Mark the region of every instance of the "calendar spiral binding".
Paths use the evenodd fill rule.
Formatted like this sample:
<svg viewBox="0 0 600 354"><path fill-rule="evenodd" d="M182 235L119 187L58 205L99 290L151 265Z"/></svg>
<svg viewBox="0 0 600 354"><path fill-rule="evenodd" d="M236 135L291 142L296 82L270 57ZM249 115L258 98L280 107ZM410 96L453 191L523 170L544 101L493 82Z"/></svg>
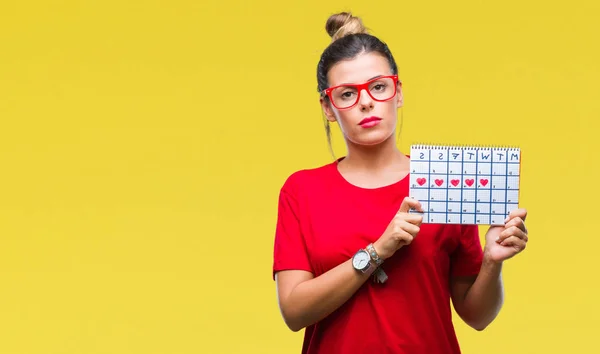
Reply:
<svg viewBox="0 0 600 354"><path fill-rule="evenodd" d="M499 150L516 151L520 150L520 146L510 145L495 145L473 144L440 144L420 143L416 143L411 145L411 149L419 150L417 149L432 150L446 150L450 149L465 150Z"/></svg>

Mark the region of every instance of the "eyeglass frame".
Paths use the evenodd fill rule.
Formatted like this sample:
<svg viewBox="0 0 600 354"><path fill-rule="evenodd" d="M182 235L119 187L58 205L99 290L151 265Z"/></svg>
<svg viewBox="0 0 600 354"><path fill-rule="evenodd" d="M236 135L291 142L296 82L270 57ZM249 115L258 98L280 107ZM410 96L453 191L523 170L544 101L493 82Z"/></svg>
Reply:
<svg viewBox="0 0 600 354"><path fill-rule="evenodd" d="M402 83L399 79L397 74L395 75L389 75L379 76L361 84L344 84L338 85L324 89L320 94L327 96L334 107L339 110L344 110L349 109L357 105L360 100L360 97L362 90L365 90L372 99L378 102L384 102L389 100L393 98L398 92L398 84L402 88ZM394 88L395 92L390 98L382 100L376 99L371 93L368 86L373 82L383 78L391 78L394 82ZM356 101L353 105L343 108L339 108L334 102L331 92L335 89L341 87L352 87L356 89L358 93Z"/></svg>

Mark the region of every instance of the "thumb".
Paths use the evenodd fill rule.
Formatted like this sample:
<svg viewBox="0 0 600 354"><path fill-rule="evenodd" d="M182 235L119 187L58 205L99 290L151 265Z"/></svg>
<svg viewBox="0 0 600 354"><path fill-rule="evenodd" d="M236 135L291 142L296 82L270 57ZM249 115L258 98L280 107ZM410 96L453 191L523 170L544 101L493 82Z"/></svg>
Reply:
<svg viewBox="0 0 600 354"><path fill-rule="evenodd" d="M405 197L400 207L399 212L406 213L408 213L410 209L414 209L418 211L423 212L423 210L419 201L413 198L409 197Z"/></svg>

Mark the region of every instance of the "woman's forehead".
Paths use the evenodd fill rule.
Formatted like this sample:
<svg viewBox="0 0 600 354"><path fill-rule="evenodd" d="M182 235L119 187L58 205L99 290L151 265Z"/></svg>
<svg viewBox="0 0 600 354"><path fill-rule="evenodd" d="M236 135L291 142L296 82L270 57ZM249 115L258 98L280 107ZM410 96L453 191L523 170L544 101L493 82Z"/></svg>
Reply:
<svg viewBox="0 0 600 354"><path fill-rule="evenodd" d="M391 74L389 62L385 57L377 53L369 53L365 54L362 54L352 59L340 61L331 67L328 74L329 85L334 86L346 84L353 84L365 82L374 77L382 75L389 75Z"/></svg>

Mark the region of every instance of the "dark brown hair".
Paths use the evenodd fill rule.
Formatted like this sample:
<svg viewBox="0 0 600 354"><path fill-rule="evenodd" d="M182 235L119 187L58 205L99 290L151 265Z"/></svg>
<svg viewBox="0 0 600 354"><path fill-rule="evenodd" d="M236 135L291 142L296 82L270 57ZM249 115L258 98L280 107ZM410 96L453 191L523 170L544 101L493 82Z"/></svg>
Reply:
<svg viewBox="0 0 600 354"><path fill-rule="evenodd" d="M322 54L317 67L317 72L318 92L322 94L323 90L329 87L327 75L332 66L340 61L354 58L363 53L378 53L384 56L388 60L392 74L398 74L397 65L391 52L386 44L375 36L368 34L367 30L364 26L360 18L354 16L348 12L343 12L329 16L325 28L332 39L332 41ZM329 145L332 155L331 134L329 121L325 120L325 128ZM328 96L323 96L323 99L328 100Z"/></svg>

